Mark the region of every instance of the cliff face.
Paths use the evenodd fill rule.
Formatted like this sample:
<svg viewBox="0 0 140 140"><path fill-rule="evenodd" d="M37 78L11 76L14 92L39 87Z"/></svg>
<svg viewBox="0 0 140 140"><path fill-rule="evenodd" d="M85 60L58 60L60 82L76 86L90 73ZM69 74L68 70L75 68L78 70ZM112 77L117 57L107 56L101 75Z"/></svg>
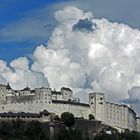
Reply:
<svg viewBox="0 0 140 140"><path fill-rule="evenodd" d="M109 128L108 126L101 124L101 122L100 121L92 120L93 121L89 120L77 119L75 122L74 128L76 128L80 130L83 137L84 138L86 139L87 137L91 140L93 140L93 139L95 136L97 134L103 130Z"/></svg>

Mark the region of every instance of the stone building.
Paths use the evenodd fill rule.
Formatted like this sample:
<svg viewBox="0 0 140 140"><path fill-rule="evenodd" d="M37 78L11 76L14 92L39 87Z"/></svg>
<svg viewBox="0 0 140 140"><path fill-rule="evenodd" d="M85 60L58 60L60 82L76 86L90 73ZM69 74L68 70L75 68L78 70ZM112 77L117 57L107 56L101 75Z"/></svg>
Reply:
<svg viewBox="0 0 140 140"><path fill-rule="evenodd" d="M93 93L89 93L89 103L85 104L86 103L80 103L79 99L77 99L73 96L73 92L70 88L62 87L60 91L53 90L50 88L36 88L32 90L28 87L27 87L22 90L13 90L10 86L9 84L5 85L0 85L0 113L8 112L12 112L16 113L21 112L35 113L39 113L41 111L46 110L51 113L54 113L60 116L61 114L62 113L68 111L72 113L78 118L83 118L88 119L89 114L93 114L95 117L95 119L100 121L104 124L111 126L119 130L120 131L124 131L125 129L134 130L140 131L140 119L136 118L136 114L133 109L125 105L121 105L112 103L106 101L104 93L99 93L97 92Z"/></svg>
<svg viewBox="0 0 140 140"><path fill-rule="evenodd" d="M120 131L124 131L125 129L129 129L130 131L135 130L136 132L137 128L136 119L136 114L133 109L129 107L126 105L121 105L108 102L105 101L105 98L104 93L90 93L89 96L89 102L91 106L92 111L93 109L92 113L94 113L95 117L96 118L101 121L108 125L113 127Z"/></svg>

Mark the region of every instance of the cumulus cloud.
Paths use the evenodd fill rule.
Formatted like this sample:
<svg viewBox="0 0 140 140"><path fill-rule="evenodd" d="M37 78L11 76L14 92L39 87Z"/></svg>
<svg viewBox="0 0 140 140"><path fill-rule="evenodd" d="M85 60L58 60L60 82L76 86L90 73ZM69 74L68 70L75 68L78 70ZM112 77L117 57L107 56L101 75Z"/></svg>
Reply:
<svg viewBox="0 0 140 140"><path fill-rule="evenodd" d="M6 63L7 62L5 62L1 60L0 61L0 69L1 67L0 74L0 82L3 84L7 84L5 83L9 82L11 86L15 89L21 89L27 86L27 85L31 87L32 88L43 86L48 86L48 82L46 78L45 79L42 73L33 71L29 69L29 62L27 58L23 57L20 57L16 59L11 62L9 68Z"/></svg>
<svg viewBox="0 0 140 140"><path fill-rule="evenodd" d="M53 31L51 36L48 41L46 46L44 45L37 46L33 54L34 58L33 62L30 67L28 58L22 57L18 58L10 63L10 66L7 66L6 62L0 60L0 75L8 81L16 88L20 88L28 84L32 87L45 85L54 88L58 89L64 86L70 87L76 91L76 89L81 89L78 91L89 91L90 88L93 91L105 92L108 100L118 102L127 99L131 97L131 95L135 95L134 92L128 92L128 90L134 87L140 85L140 67L139 69L140 61L140 31L132 28L124 24L120 24L115 22L113 23L105 19L98 19L94 18L93 14L89 11L85 12L78 8L70 6L56 12L55 17L58 23L57 27Z"/></svg>
<svg viewBox="0 0 140 140"><path fill-rule="evenodd" d="M11 67L15 69L28 70L29 68L29 62L27 58L25 57L21 57L17 59L12 61L10 64Z"/></svg>

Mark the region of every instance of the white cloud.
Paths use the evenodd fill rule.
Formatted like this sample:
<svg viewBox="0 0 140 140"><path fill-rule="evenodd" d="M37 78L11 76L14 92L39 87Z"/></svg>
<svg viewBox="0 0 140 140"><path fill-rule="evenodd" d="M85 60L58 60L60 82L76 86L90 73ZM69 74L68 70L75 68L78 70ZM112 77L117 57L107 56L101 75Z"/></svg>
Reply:
<svg viewBox="0 0 140 140"><path fill-rule="evenodd" d="M68 86L74 89L87 89L92 88L93 91L101 91L106 93L107 99L118 102L121 99L127 99L131 95L126 92L134 86L139 86L140 82L140 71L139 67L140 63L140 31L132 28L126 25L117 23L116 22L112 23L106 19L97 19L92 16L91 12L85 12L75 7L66 7L62 10L56 12L55 16L58 22L58 26L53 30L52 35L48 41L47 46L43 45L37 46L33 54L34 56L34 62L29 69L29 62L26 57L14 59L10 64L11 67L6 66L6 62L0 61L0 75L8 81L16 88L20 88L28 84L32 87L46 85L57 89L63 86ZM86 28L83 30L73 30L73 27L80 21L87 20L91 22L94 26L96 23L96 28L92 31L86 30Z"/></svg>
<svg viewBox="0 0 140 140"><path fill-rule="evenodd" d="M14 60L10 63L10 66L15 69L18 69L21 70L19 69L24 70L28 70L29 68L29 62L27 58L25 57L19 57L18 59Z"/></svg>
<svg viewBox="0 0 140 140"><path fill-rule="evenodd" d="M1 60L0 63L0 70L1 68L0 75L0 81L2 84L6 84L6 82L9 82L11 86L15 89L21 89L27 86L28 85L32 88L44 86L49 86L48 83L47 79L45 78L44 77L42 73L33 71L29 69L29 62L27 58L23 57L20 57L16 59L11 62L10 65L12 67L8 67L6 63L7 62L5 62Z"/></svg>

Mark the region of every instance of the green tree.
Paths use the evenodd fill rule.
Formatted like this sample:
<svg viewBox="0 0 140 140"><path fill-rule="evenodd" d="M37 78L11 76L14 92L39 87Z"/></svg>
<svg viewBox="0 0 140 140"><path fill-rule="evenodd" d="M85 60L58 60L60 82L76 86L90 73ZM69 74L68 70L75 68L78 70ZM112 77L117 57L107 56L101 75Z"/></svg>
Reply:
<svg viewBox="0 0 140 140"><path fill-rule="evenodd" d="M73 126L75 122L75 119L73 114L69 112L65 112L61 114L61 121L64 122L65 125L69 127Z"/></svg>
<svg viewBox="0 0 140 140"><path fill-rule="evenodd" d="M59 122L61 120L59 116L57 114L54 118L54 120Z"/></svg>
<svg viewBox="0 0 140 140"><path fill-rule="evenodd" d="M66 129L62 131L56 136L55 140L83 140L81 133L78 129Z"/></svg>
<svg viewBox="0 0 140 140"><path fill-rule="evenodd" d="M48 140L48 136L42 127L41 123L37 121L35 121L25 122L19 119L15 120L9 121L1 121L0 124L0 140Z"/></svg>
<svg viewBox="0 0 140 140"><path fill-rule="evenodd" d="M88 118L89 116L89 120L94 120L96 118L92 115L94 114L89 114Z"/></svg>

